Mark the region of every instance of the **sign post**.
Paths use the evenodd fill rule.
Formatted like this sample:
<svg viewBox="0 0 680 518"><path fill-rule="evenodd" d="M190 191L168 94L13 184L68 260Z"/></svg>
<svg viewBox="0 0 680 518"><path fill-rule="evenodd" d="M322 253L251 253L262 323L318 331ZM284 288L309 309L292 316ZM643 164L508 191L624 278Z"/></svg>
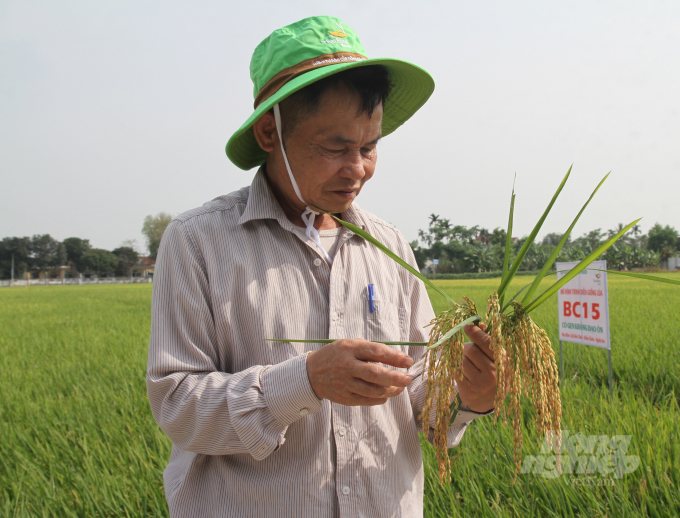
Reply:
<svg viewBox="0 0 680 518"><path fill-rule="evenodd" d="M436 275L436 267L439 263L439 259L433 259L433 279L435 279Z"/></svg>
<svg viewBox="0 0 680 518"><path fill-rule="evenodd" d="M560 364L560 388L564 387L563 386L564 373L563 362L563 350L562 341L560 338L559 342L560 352L559 350Z"/></svg>
<svg viewBox="0 0 680 518"><path fill-rule="evenodd" d="M564 378L562 342L572 342L607 349L608 353L610 395L613 395L611 350L609 326L607 276L606 272L596 270L606 270L606 261L595 261L561 288L558 292L558 318L560 345L560 379ZM578 262L557 262L556 267L558 280L568 273Z"/></svg>

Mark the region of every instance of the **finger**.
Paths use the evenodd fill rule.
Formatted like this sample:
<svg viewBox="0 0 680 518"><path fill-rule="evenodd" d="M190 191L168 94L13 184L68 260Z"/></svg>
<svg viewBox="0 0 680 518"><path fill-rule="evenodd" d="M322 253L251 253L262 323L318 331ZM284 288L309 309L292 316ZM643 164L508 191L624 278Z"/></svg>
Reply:
<svg viewBox="0 0 680 518"><path fill-rule="evenodd" d="M348 389L351 393L374 399L388 398L393 397L401 393L406 388L402 387L393 387L395 386L386 387L367 382L361 379L354 378L348 385Z"/></svg>
<svg viewBox="0 0 680 518"><path fill-rule="evenodd" d="M477 379L481 372L468 358L463 358L463 370L465 379L473 382Z"/></svg>
<svg viewBox="0 0 680 518"><path fill-rule="evenodd" d="M494 391L497 384L497 380L495 371L476 371L468 365L466 365L466 377L476 388L476 393L481 393L493 389Z"/></svg>
<svg viewBox="0 0 680 518"><path fill-rule="evenodd" d="M401 351L392 348L382 343L370 342L363 340L354 341L354 354L357 359L365 361L378 362L400 368L407 368L413 366L413 360L406 354Z"/></svg>
<svg viewBox="0 0 680 518"><path fill-rule="evenodd" d="M478 371L495 369L495 362L485 354L480 347L473 343L466 343L464 347L464 357L470 360L476 367Z"/></svg>
<svg viewBox="0 0 680 518"><path fill-rule="evenodd" d="M493 352L490 347L491 342L491 338L489 334L488 334L477 326L473 324L469 324L464 327L465 334L470 338L472 342L479 346L482 351L490 358L493 360L494 356Z"/></svg>
<svg viewBox="0 0 680 518"><path fill-rule="evenodd" d="M468 373L468 369L464 369L464 360L463 362L462 360L460 365L456 371L456 381L457 383L459 379L469 382L469 378L466 376Z"/></svg>
<svg viewBox="0 0 680 518"><path fill-rule="evenodd" d="M463 377L463 378L460 382L456 381L457 384L459 389L463 388L463 390L468 390L471 386L472 385L469 379L465 377Z"/></svg>
<svg viewBox="0 0 680 518"><path fill-rule="evenodd" d="M486 333L488 330L488 328L486 324L482 322L480 322L480 324L478 326L482 331Z"/></svg>
<svg viewBox="0 0 680 518"><path fill-rule="evenodd" d="M413 380L412 376L406 373L387 368L379 364L362 362L356 361L357 365L353 370L353 376L366 382L385 387L406 387L410 385Z"/></svg>

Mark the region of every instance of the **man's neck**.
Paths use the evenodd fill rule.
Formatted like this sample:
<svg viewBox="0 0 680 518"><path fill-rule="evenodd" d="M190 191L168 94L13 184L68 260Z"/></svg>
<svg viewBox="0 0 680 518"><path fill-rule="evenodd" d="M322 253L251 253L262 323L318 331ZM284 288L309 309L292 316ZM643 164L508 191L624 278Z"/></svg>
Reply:
<svg viewBox="0 0 680 518"><path fill-rule="evenodd" d="M265 178L273 194L287 218L292 223L299 227L305 228L306 226L301 216L305 209L298 200L293 201L289 199L277 183L270 178L266 171L266 164L262 166ZM315 216L314 227L318 230L333 229L342 226L328 214L322 212ZM341 217L341 214L335 214L336 217Z"/></svg>

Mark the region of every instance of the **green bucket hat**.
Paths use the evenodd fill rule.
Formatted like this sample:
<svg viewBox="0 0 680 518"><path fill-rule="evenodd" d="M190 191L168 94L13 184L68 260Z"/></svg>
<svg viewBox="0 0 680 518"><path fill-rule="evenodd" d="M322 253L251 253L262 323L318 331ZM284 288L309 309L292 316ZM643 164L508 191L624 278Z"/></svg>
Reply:
<svg viewBox="0 0 680 518"><path fill-rule="evenodd" d="M251 60L250 73L254 86L255 110L245 123L232 135L226 146L227 157L238 167L246 171L266 162L266 153L258 146L251 125L276 104L298 90L325 77L353 67L379 64L386 67L393 87L383 109L382 136L388 135L410 118L427 100L434 90L434 80L424 69L405 61L388 58L377 58L369 59L356 33L339 19L328 16L317 16L303 19L273 32L256 47Z"/></svg>

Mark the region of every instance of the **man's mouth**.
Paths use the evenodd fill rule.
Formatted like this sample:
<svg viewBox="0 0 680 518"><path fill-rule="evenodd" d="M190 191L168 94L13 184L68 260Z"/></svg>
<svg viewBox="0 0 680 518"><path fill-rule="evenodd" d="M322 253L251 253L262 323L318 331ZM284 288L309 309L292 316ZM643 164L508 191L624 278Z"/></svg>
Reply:
<svg viewBox="0 0 680 518"><path fill-rule="evenodd" d="M347 190L338 190L332 191L337 195L347 199L350 199L354 197L358 191L358 189L351 189Z"/></svg>
<svg viewBox="0 0 680 518"><path fill-rule="evenodd" d="M359 187L349 187L351 188L346 188L336 189L331 192L333 192L343 196L351 196L356 195L359 191Z"/></svg>

